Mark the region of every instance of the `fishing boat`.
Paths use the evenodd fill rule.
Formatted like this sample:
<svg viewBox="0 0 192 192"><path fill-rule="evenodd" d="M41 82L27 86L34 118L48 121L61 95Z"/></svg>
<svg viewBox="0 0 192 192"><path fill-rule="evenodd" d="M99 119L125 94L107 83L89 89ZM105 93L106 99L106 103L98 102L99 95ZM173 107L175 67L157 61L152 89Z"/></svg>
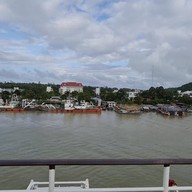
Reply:
<svg viewBox="0 0 192 192"><path fill-rule="evenodd" d="M0 111L3 112L23 112L26 111L22 108L0 108Z"/></svg>
<svg viewBox="0 0 192 192"><path fill-rule="evenodd" d="M140 114L141 112L141 110L137 109L132 110L126 109L119 107L114 107L114 111L120 114Z"/></svg>
<svg viewBox="0 0 192 192"><path fill-rule="evenodd" d="M160 105L158 106L158 110L162 115L173 116L182 116L186 113L178 106L176 105Z"/></svg>
<svg viewBox="0 0 192 192"><path fill-rule="evenodd" d="M17 112L18 110L18 112L25 111L21 108L17 107L19 103L19 101L15 101L13 100L9 102L4 102L6 103L2 102L2 98L0 101L0 111L6 111L4 112L9 111Z"/></svg>
<svg viewBox="0 0 192 192"><path fill-rule="evenodd" d="M61 159L57 159L42 160L44 159L37 160L0 160L0 168L5 166L9 167L22 166L32 166L30 167L39 166L49 166L49 180L43 182L31 180L27 188L20 190L16 189L12 190L0 190L0 192L134 192L146 192L153 191L166 192L173 191L171 192L188 191L192 191L192 185L188 186L178 185L174 179L170 178L170 170L171 166L177 165L184 166L182 165L188 166L192 165L192 159ZM143 186L129 187L132 183L127 182L127 187L104 188L91 188L89 184L89 180L88 179L81 181L73 181L59 182L55 181L55 177L56 173L55 168L57 166L75 166L73 165L84 166L92 166L94 169L94 166L120 166L118 165L125 166L148 166L150 170L155 166L162 166L163 168L162 185L158 186L147 186L141 187ZM11 187L11 181L10 183L10 189Z"/></svg>
<svg viewBox="0 0 192 192"><path fill-rule="evenodd" d="M0 105L0 109L11 109L15 108L15 105L10 104L6 104L4 105Z"/></svg>
<svg viewBox="0 0 192 192"><path fill-rule="evenodd" d="M77 104L72 100L66 100L64 103L64 107L63 112L66 113L101 113L102 111L102 109L95 106L86 102L83 102L79 104Z"/></svg>
<svg viewBox="0 0 192 192"><path fill-rule="evenodd" d="M82 108L84 109L80 108L73 108L69 109L68 107L68 109L64 109L63 112L66 113L100 113L103 111L101 110L103 109L99 108L95 107L97 108Z"/></svg>

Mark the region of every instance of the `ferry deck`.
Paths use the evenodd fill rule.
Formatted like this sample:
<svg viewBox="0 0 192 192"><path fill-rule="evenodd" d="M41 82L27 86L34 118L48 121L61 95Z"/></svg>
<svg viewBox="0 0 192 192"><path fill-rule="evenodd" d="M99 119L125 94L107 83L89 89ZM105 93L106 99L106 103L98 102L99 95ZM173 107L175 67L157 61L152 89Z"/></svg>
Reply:
<svg viewBox="0 0 192 192"><path fill-rule="evenodd" d="M15 166L45 166L49 167L49 181L45 182L40 182L31 180L27 188L22 190L18 189L12 190L0 190L0 192L144 192L149 191L147 192L153 191L166 192L171 191L175 192L186 191L192 191L192 186L178 186L175 184L170 185L170 169L171 165L192 165L192 159L50 159L48 160L0 160L0 166L2 167L6 166L10 167ZM155 165L162 166L163 170L162 181L163 181L162 186L152 187L130 187L128 186L124 188L118 188L118 186L114 188L90 188L88 178L84 181L77 181L59 182L55 181L55 166L59 165L68 166L77 165L81 166L90 165L92 166L97 165L101 166L110 165L116 166L119 165L133 166L138 165L148 165L153 166Z"/></svg>

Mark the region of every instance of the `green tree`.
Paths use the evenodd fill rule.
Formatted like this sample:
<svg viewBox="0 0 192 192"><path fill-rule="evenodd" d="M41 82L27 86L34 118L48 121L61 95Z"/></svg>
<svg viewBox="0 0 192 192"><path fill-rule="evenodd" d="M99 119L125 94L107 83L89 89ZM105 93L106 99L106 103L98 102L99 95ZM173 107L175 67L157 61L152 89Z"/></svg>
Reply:
<svg viewBox="0 0 192 192"><path fill-rule="evenodd" d="M116 101L122 103L127 103L128 102L128 98L127 91L124 89L119 89L117 93L116 94Z"/></svg>
<svg viewBox="0 0 192 192"><path fill-rule="evenodd" d="M135 96L134 103L138 104L142 104L143 99L141 98L143 97L137 96L136 98Z"/></svg>
<svg viewBox="0 0 192 192"><path fill-rule="evenodd" d="M7 91L3 91L1 96L3 100L4 103L9 102L10 97L10 93Z"/></svg>
<svg viewBox="0 0 192 192"><path fill-rule="evenodd" d="M21 91L17 89L13 92L18 96L22 95L21 94Z"/></svg>
<svg viewBox="0 0 192 192"><path fill-rule="evenodd" d="M165 97L165 89L161 86L159 88L158 86L155 90L157 99L158 98L161 99Z"/></svg>
<svg viewBox="0 0 192 192"><path fill-rule="evenodd" d="M183 97L179 97L178 100L178 102L184 103L189 105L192 104L192 98L188 95L184 95Z"/></svg>
<svg viewBox="0 0 192 192"><path fill-rule="evenodd" d="M70 97L77 98L79 94L77 91L73 91L70 95L72 96Z"/></svg>
<svg viewBox="0 0 192 192"><path fill-rule="evenodd" d="M152 86L149 90L148 95L149 98L154 99L155 99L156 95L156 89L153 87Z"/></svg>

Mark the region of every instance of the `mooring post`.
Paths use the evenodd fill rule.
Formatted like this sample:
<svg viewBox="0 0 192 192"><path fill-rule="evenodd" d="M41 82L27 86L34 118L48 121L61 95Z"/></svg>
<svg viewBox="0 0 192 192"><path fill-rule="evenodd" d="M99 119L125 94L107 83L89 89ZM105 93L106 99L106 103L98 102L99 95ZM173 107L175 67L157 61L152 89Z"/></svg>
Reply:
<svg viewBox="0 0 192 192"><path fill-rule="evenodd" d="M170 169L170 165L169 164L165 164L164 167L163 178L163 182L164 192L168 192L169 191L168 187L169 189L169 181Z"/></svg>
<svg viewBox="0 0 192 192"><path fill-rule="evenodd" d="M50 165L49 168L49 192L54 192L55 182L55 165Z"/></svg>

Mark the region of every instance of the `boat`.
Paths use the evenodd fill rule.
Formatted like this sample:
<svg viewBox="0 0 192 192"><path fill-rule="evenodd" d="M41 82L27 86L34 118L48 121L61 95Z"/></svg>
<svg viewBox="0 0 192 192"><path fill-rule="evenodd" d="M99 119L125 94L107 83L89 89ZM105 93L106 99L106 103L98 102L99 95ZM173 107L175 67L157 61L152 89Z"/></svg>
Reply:
<svg viewBox="0 0 192 192"><path fill-rule="evenodd" d="M161 113L162 115L173 116L183 116L185 113L186 112L179 107L180 106L174 105L160 105L159 104L158 109L157 111Z"/></svg>
<svg viewBox="0 0 192 192"><path fill-rule="evenodd" d="M75 101L73 100L65 100L64 105L64 109L62 111L65 113L101 113L102 111L102 109L86 102L82 102L79 104L75 103Z"/></svg>
<svg viewBox="0 0 192 192"><path fill-rule="evenodd" d="M98 108L94 108L90 109L64 109L63 112L66 113L101 113L102 111L102 109Z"/></svg>
<svg viewBox="0 0 192 192"><path fill-rule="evenodd" d="M22 108L0 108L0 111L3 112L23 112L26 111Z"/></svg>
<svg viewBox="0 0 192 192"><path fill-rule="evenodd" d="M17 100L13 100L13 99L9 102L6 100L4 103L3 99L0 99L0 109L11 109L15 108L18 104L19 102Z"/></svg>
<svg viewBox="0 0 192 192"><path fill-rule="evenodd" d="M137 109L130 110L128 109L123 108L116 106L115 108L114 106L114 111L120 114L140 114L141 112L141 110Z"/></svg>
<svg viewBox="0 0 192 192"><path fill-rule="evenodd" d="M19 107L18 108L19 101L16 101L12 100L8 103L7 101L6 103L2 102L2 98L0 101L0 111L7 112L5 111L20 112L25 110L23 109Z"/></svg>
<svg viewBox="0 0 192 192"><path fill-rule="evenodd" d="M0 167L26 166L30 167L39 166L49 166L49 181L37 181L31 180L29 184L26 189L0 190L0 192L84 192L132 192L136 192L157 191L166 192L173 191L171 192L188 191L192 191L192 186L178 185L176 181L170 177L170 171L171 166L177 165L184 166L188 166L192 165L192 159L56 159L22 160L0 160ZM132 184L128 182L126 187L122 187L108 188L107 187L101 188L94 188L90 187L89 181L88 179L77 181L58 181L60 182L55 181L56 170L55 167L58 166L75 166L73 165L84 166L120 166L148 166L150 170L155 166L161 166L163 169L162 180L162 184L159 186L154 186L152 183L151 186L147 186L141 187L143 186L129 187Z"/></svg>
<svg viewBox="0 0 192 192"><path fill-rule="evenodd" d="M6 104L4 105L0 105L0 109L11 109L15 108L15 106L10 104Z"/></svg>

